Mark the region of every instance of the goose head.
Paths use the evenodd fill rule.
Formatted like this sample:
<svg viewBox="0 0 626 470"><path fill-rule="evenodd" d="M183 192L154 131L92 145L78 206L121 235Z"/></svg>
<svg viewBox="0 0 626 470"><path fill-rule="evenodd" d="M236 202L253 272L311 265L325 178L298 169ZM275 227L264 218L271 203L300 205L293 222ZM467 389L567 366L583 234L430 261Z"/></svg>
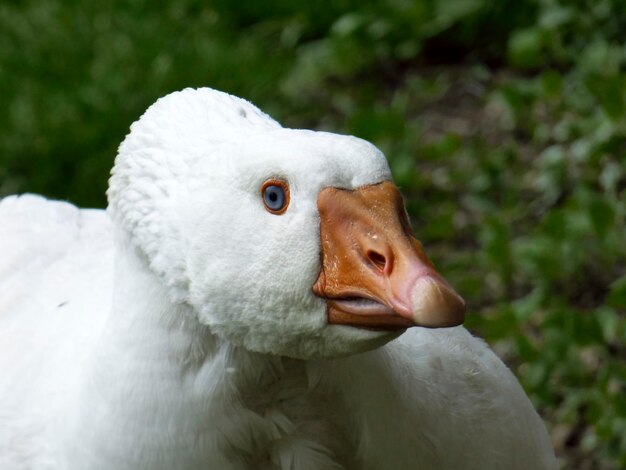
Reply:
<svg viewBox="0 0 626 470"><path fill-rule="evenodd" d="M412 234L400 193L394 184L384 155L372 144L351 136L284 128L247 101L211 89L186 89L158 100L135 124L120 147L110 182L109 211L118 227L166 287L173 301L185 303L202 324L208 325L215 335L252 351L302 358L341 356L368 350L385 344L412 326L433 327L455 326L463 322L465 303L435 270Z"/></svg>

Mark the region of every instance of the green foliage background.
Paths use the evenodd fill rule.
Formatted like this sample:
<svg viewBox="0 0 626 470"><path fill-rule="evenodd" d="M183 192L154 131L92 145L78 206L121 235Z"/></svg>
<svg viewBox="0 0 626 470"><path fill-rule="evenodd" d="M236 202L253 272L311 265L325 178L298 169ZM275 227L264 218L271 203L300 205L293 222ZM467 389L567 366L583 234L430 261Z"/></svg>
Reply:
<svg viewBox="0 0 626 470"><path fill-rule="evenodd" d="M605 469L626 468L626 42L626 4L620 0L414 0L339 0L326 2L193 0L81 2L66 0L27 0L0 4L0 195L29 191L87 206L103 207L108 174L118 146L132 122L159 96L184 87L212 86L249 99L288 126L316 128L354 134L374 142L387 153L396 179L405 194L416 232L439 267L470 303L469 327L481 334L512 367L548 424L558 454L566 468Z"/></svg>

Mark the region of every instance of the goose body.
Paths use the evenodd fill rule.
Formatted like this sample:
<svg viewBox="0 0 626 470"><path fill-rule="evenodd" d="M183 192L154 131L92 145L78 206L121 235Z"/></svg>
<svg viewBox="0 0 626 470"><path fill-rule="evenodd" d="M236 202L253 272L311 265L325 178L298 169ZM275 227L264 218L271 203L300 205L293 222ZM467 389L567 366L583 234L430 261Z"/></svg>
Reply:
<svg viewBox="0 0 626 470"><path fill-rule="evenodd" d="M378 281L418 266L423 271L408 288L409 310L385 306L378 288L351 278L352 285L372 292L356 303L349 297L333 298L332 289L344 284L331 277L342 258L329 255L337 219L332 210L343 210L353 202L337 205L337 197L355 198L363 188L383 188L377 194L394 194L386 161L374 146L353 137L283 128L246 101L209 89L180 91L156 102L135 125L121 146L110 183L108 211L78 209L70 204L28 195L0 200L0 468L9 470L156 469L553 469L557 466L544 425L513 375L480 339L474 338L461 326L433 329L411 325L444 326L457 324L458 298L424 260L402 264L399 251L387 252L372 232L370 263L382 261L382 267L358 274ZM272 189L289 183L287 210L281 214L259 196L266 180ZM441 325L424 306L453 319ZM323 200L325 188L344 192ZM423 289L434 294L423 300Z"/></svg>

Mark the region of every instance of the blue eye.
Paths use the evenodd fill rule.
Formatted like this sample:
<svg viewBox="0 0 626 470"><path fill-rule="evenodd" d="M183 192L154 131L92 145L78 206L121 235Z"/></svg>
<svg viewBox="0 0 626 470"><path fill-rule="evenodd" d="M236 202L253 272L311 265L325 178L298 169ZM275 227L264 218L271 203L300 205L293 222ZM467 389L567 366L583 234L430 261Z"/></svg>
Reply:
<svg viewBox="0 0 626 470"><path fill-rule="evenodd" d="M265 188L264 197L264 201L266 206L270 209L275 211L279 210L283 207L285 200L285 194L284 189L278 186L270 185Z"/></svg>
<svg viewBox="0 0 626 470"><path fill-rule="evenodd" d="M272 213L277 215L281 214L286 210L289 203L289 190L288 185L285 181L279 180L269 180L264 183L261 191L264 204L267 210Z"/></svg>

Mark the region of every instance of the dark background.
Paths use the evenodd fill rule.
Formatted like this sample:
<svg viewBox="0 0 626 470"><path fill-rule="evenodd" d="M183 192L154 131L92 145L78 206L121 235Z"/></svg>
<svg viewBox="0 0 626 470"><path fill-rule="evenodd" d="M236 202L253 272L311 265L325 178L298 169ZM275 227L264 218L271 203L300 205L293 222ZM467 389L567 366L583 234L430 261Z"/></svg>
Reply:
<svg viewBox="0 0 626 470"><path fill-rule="evenodd" d="M88 206L104 207L107 178L118 146L133 121L160 96L185 87L211 86L249 99L288 127L305 127L352 134L372 141L387 153L397 182L406 196L415 231L442 272L470 303L468 325L490 343L512 368L546 421L562 464L574 469L613 469L626 467L626 72L626 3L619 0L423 0L340 0L327 2L194 0L85 2L53 0L5 1L0 6L0 196L17 192L34 192Z"/></svg>

